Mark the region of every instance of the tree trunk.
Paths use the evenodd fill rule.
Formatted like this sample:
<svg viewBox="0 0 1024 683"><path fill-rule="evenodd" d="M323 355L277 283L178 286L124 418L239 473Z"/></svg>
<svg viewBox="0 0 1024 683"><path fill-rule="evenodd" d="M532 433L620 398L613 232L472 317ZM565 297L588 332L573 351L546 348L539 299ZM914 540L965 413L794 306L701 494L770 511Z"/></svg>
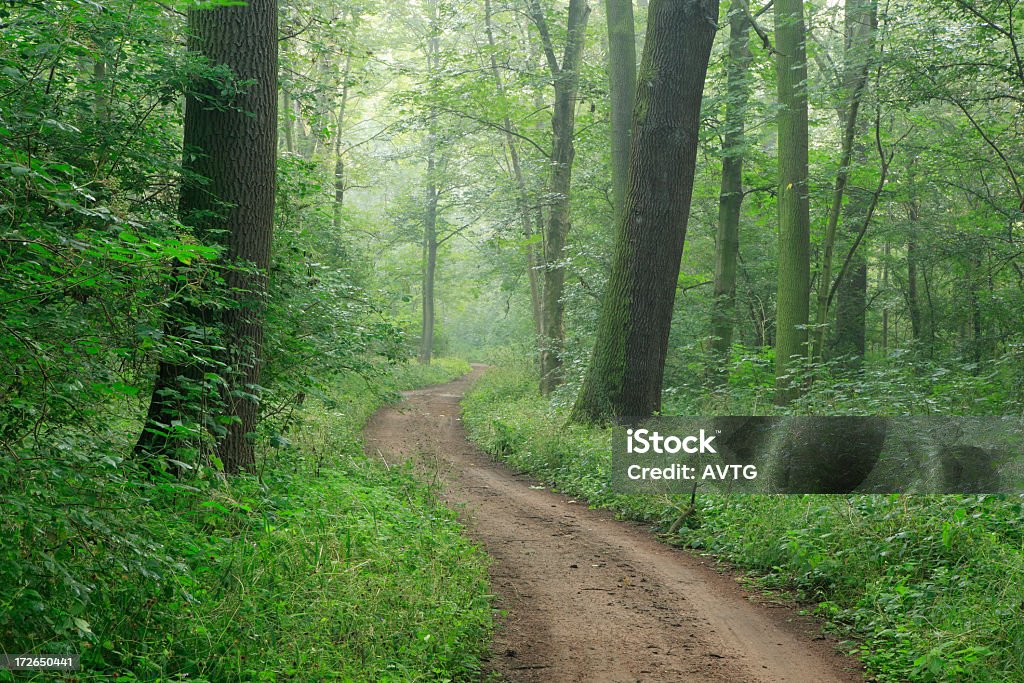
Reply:
<svg viewBox="0 0 1024 683"><path fill-rule="evenodd" d="M730 35L727 68L727 90L721 183L715 257L714 301L712 305L710 351L708 361L707 376L711 386L722 386L727 382L729 353L733 337L740 217L743 200L742 174L745 150L745 122L750 92L750 70L752 55L749 45L750 22L748 17L747 0L733 0L729 15Z"/></svg>
<svg viewBox="0 0 1024 683"><path fill-rule="evenodd" d="M420 364L429 365L431 360L434 337L435 307L435 277L438 251L437 228L438 191L436 183L436 165L433 139L435 135L431 132L429 145L426 198L424 217L422 317L422 330L419 360Z"/></svg>
<svg viewBox="0 0 1024 683"><path fill-rule="evenodd" d="M564 310L562 299L565 279L564 250L567 235L570 229L570 195L572 166L574 155L575 106L579 80L579 69L584 47L586 26L590 11L584 0L569 0L567 36L562 63L558 62L539 0L530 0L530 11L540 33L554 88L555 99L552 117L553 136L549 185L550 205L545 226L543 308L541 352L541 393L548 394L563 381L562 354L564 342L563 316Z"/></svg>
<svg viewBox="0 0 1024 683"><path fill-rule="evenodd" d="M718 4L716 0L652 0L635 106L628 190L614 250L612 269L601 308L594 354L571 416L576 421L599 422L618 417L647 417L660 409L662 381L681 257L684 244L694 179L702 94L711 47L715 35Z"/></svg>
<svg viewBox="0 0 1024 683"><path fill-rule="evenodd" d="M779 224L776 353L775 365L776 401L780 405L788 403L800 395L802 386L790 376L806 352L810 273L809 254L808 148L808 109L806 85L807 71L805 44L806 35L802 0L775 0L776 43L777 57L776 64L779 110L777 118L778 134L778 218Z"/></svg>
<svg viewBox="0 0 1024 683"><path fill-rule="evenodd" d="M864 253L864 248L860 248L855 253L836 291L835 318L835 330L829 345L829 354L833 357L841 358L843 366L852 370L858 370L862 365L866 349L866 321L868 266ZM857 204L851 196L850 206L858 205L862 207L864 202ZM864 212L858 214L858 220L864 220Z"/></svg>
<svg viewBox="0 0 1024 683"><path fill-rule="evenodd" d="M221 102L220 85L208 81L196 84L197 95L187 97L184 124L184 168L187 178L203 178L207 182L183 181L179 209L181 222L193 226L201 240L220 238L225 248L223 278L234 304L221 313L224 346L221 397L229 422L218 440L217 452L226 473L237 473L254 465L254 448L251 436L258 418L258 390L263 334L263 322L274 213L277 134L277 5L276 0L250 0L249 5L189 11L190 50L204 56L211 65L226 65L238 80L253 83L228 102ZM198 367L161 362L145 427L136 450L165 454L172 445L168 437L169 426L178 416L178 406L171 397L182 393L182 378L196 377ZM210 106L210 101L229 106Z"/></svg>
<svg viewBox="0 0 1024 683"><path fill-rule="evenodd" d="M986 334L984 330L983 317L979 294L980 290L979 281L982 271L982 260L974 256L971 260L971 272L968 276L968 302L970 310L971 336L971 357L975 365L972 374L977 375L981 372L979 365L987 356L988 347Z"/></svg>
<svg viewBox="0 0 1024 683"><path fill-rule="evenodd" d="M334 183L335 199L333 209L333 225L336 231L340 231L342 223L342 211L344 203L345 188L344 169L345 171L342 146L342 134L345 118L345 112L349 95L349 78L351 71L351 51L346 56L344 69L342 73L341 92L341 98L336 115L336 125L334 147L335 164L334 169Z"/></svg>
<svg viewBox="0 0 1024 683"><path fill-rule="evenodd" d="M538 272L539 264L533 239L534 233L528 189L520 160L514 125L507 114L503 121L506 145L509 151L510 161L517 190L517 208L519 212L525 246L526 265L531 297L531 308L535 332L539 338L542 333L542 312L541 289ZM496 84L498 94L504 101L505 89L495 54L495 42L493 34L491 0L485 0L485 27L490 53L490 65Z"/></svg>
<svg viewBox="0 0 1024 683"><path fill-rule="evenodd" d="M917 198L913 197L907 205L908 235L906 247L907 251L907 306L911 322L913 337L915 341L925 346L929 357L932 344L932 327L929 323L926 331L923 314L921 296L921 266L917 232L921 205ZM908 182L911 188L915 188L916 170L912 163L908 170Z"/></svg>
<svg viewBox="0 0 1024 683"><path fill-rule="evenodd" d="M882 320L882 344L883 356L887 356L889 347L889 315L888 306L883 303ZM889 278L889 268L890 244L887 239L884 245L883 251L884 261L882 275L882 288L883 292L887 291Z"/></svg>
<svg viewBox="0 0 1024 683"><path fill-rule="evenodd" d="M868 80L868 75L874 44L874 32L877 19L877 6L875 0L845 0L844 82L845 100L839 108L840 118L844 127L840 163L829 208L818 291L813 353L817 359L823 358L829 309L829 298L832 285L833 257L840 214L843 213L843 199L854 158L857 132L863 127L858 125L858 113ZM840 283L838 293L846 293L845 302L839 303L846 318L837 321L837 340L844 349L835 349L841 355L849 354L862 359L864 352L863 305L866 301L866 261L861 254L857 262L848 267L846 280ZM861 211L856 211L852 205L845 213L847 219L863 219L866 214L866 202L860 202ZM861 148L856 156L861 163L866 156ZM859 233L859 229L847 230L855 235ZM841 334L838 329L841 325L844 329Z"/></svg>
<svg viewBox="0 0 1024 683"><path fill-rule="evenodd" d="M635 29L632 0L605 0L607 19L610 99L611 113L611 161L614 210L617 224L623 206L626 189L630 146L630 129L632 118L632 109L636 92L636 60Z"/></svg>
<svg viewBox="0 0 1024 683"><path fill-rule="evenodd" d="M283 112L282 123L284 130L285 150L290 154L295 154L294 128L292 100L287 89L281 88L281 111Z"/></svg>
<svg viewBox="0 0 1024 683"><path fill-rule="evenodd" d="M438 206L439 199L437 163L437 110L432 106L430 111L426 143L427 150L426 193L424 209L423 257L422 328L419 362L424 365L430 365L434 339L435 309L435 277L439 242L437 236ZM430 15L430 37L428 41L426 54L428 73L432 79L438 71L440 64L440 45L438 24L439 18L437 1L431 0L428 4Z"/></svg>
<svg viewBox="0 0 1024 683"><path fill-rule="evenodd" d="M918 261L916 241L911 237L907 242L907 274L908 278L907 291L907 300L913 335L915 341L921 341L923 337L921 311L918 282Z"/></svg>

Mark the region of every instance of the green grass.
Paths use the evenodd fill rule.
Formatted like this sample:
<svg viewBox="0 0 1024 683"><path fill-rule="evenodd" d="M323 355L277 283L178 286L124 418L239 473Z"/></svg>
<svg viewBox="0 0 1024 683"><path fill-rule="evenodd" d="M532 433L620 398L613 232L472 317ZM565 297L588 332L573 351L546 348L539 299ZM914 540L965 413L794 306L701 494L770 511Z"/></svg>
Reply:
<svg viewBox="0 0 1024 683"><path fill-rule="evenodd" d="M698 498L698 513L672 537L671 541L713 554L747 571L765 590L785 589L808 601L846 641L847 649L857 653L878 682L999 683L1024 680L1024 518L1020 497L972 496L704 496ZM536 395L534 378L524 370L500 369L489 370L465 399L463 417L472 438L485 450L573 495L666 530L688 503L688 497L628 496L613 493L609 488L610 430L565 424L565 414Z"/></svg>
<svg viewBox="0 0 1024 683"><path fill-rule="evenodd" d="M53 475L38 471L32 484L20 487L9 471L0 471L0 500L6 508L0 526L0 644L6 652L80 652L84 666L73 681L443 681L475 678L491 627L485 555L464 537L454 515L438 503L434 492L400 468L387 469L364 457L358 435L364 421L392 390L449 379L469 368L446 360L428 373L404 369L382 390L352 376L339 381L326 402L306 401L304 421L261 453L259 474L225 480L206 472L185 482L141 485L130 464L109 453L82 452ZM0 674L0 680L53 680L55 674Z"/></svg>
<svg viewBox="0 0 1024 683"><path fill-rule="evenodd" d="M412 389L446 382L470 372L472 367L464 360L456 358L436 357L427 366L411 362L395 367L392 372L393 380L396 386L401 389Z"/></svg>

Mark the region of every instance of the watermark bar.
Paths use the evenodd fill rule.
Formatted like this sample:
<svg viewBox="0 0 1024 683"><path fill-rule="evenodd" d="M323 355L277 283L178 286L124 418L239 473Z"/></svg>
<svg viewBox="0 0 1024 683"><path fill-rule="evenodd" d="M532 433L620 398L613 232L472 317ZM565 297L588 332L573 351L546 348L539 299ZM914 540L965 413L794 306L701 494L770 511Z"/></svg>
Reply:
<svg viewBox="0 0 1024 683"><path fill-rule="evenodd" d="M80 669L80 655L42 654L0 654L0 670L29 671L75 671Z"/></svg>
<svg viewBox="0 0 1024 683"><path fill-rule="evenodd" d="M1024 494L1024 417L909 416L905 417L807 416L722 416L718 417L660 417L643 420L622 420L613 428L611 485L617 493L690 493L697 489L717 493L826 494L871 493L965 494Z"/></svg>

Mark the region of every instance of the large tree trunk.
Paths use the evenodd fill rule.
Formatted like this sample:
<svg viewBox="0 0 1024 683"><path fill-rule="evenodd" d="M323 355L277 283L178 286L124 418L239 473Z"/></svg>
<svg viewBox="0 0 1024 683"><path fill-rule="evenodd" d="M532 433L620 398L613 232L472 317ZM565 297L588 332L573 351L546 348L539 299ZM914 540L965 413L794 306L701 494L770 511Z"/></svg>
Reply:
<svg viewBox="0 0 1024 683"><path fill-rule="evenodd" d="M250 468L254 462L253 432L258 418L258 390L263 334L263 321L274 212L277 133L277 12L276 0L250 0L249 5L189 11L190 50L204 56L210 65L226 65L239 81L253 83L225 103L217 83L200 82L186 101L184 129L184 167L186 180L182 187L179 211L182 222L193 226L201 240L220 239L225 248L223 277L234 304L221 313L224 346L221 399L229 422L218 440L217 451L225 472L234 473ZM200 367L161 362L146 423L136 450L151 454L166 454L173 444L167 436L180 408L172 397L183 393L182 379L196 378Z"/></svg>
<svg viewBox="0 0 1024 683"><path fill-rule="evenodd" d="M608 57L611 115L611 152L613 197L616 225L623 206L626 191L630 144L630 128L632 120L632 108L636 93L636 59L635 30L632 0L605 0L609 48Z"/></svg>
<svg viewBox="0 0 1024 683"><path fill-rule="evenodd" d="M808 109L806 85L807 71L805 44L806 35L802 0L775 0L776 66L779 107L777 119L778 131L778 219L779 223L776 355L776 402L784 405L800 395L802 386L790 375L806 352L810 273L809 260L808 139Z"/></svg>
<svg viewBox="0 0 1024 683"><path fill-rule="evenodd" d="M610 277L602 304L594 353L572 415L574 420L599 422L617 417L645 417L660 409L662 382L681 257L684 244L694 179L702 94L711 47L715 35L718 0L652 0L641 68L642 74L634 107L633 134L626 201L616 240Z"/></svg>
<svg viewBox="0 0 1024 683"><path fill-rule="evenodd" d="M519 212L525 246L526 265L531 297L531 309L535 332L539 339L542 332L543 314L542 310L541 289L538 272L538 259L534 242L533 219L526 180L522 170L514 125L509 116L505 115L503 122L505 133L506 146L509 152L511 166L517 190L517 208ZM493 34L491 0L485 0L485 26L490 52L490 65L499 97L505 99L505 89L495 54L495 42Z"/></svg>
<svg viewBox="0 0 1024 683"><path fill-rule="evenodd" d="M729 13L730 36L727 69L727 90L722 169L715 260L714 300L712 305L710 349L707 376L711 386L723 386L728 378L728 360L733 337L740 217L743 200L742 174L745 150L745 121L750 90L750 69L752 54L749 45L750 22L748 17L747 0L733 0Z"/></svg>
<svg viewBox="0 0 1024 683"><path fill-rule="evenodd" d="M567 36L562 62L558 62L539 0L530 0L531 15L540 33L554 88L555 99L552 117L553 136L549 185L550 206L545 227L544 255L543 320L543 336L541 342L541 393L548 394L563 382L562 353L564 342L563 314L565 309L562 300L565 280L564 249L567 235L570 229L570 197L572 166L574 155L575 108L579 79L579 69L584 47L586 26L590 11L585 0L569 0Z"/></svg>

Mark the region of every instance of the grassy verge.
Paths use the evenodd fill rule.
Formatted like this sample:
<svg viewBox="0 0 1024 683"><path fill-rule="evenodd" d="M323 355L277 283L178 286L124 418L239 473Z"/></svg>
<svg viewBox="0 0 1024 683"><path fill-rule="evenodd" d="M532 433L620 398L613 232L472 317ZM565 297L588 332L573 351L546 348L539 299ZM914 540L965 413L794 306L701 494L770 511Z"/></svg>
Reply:
<svg viewBox="0 0 1024 683"><path fill-rule="evenodd" d="M816 611L847 639L848 649L862 657L875 680L965 683L1024 681L1024 519L1020 500L990 496L805 496L705 496L698 499L698 513L671 541L714 554L747 571L765 588L790 590L816 604ZM494 368L481 379L463 402L465 423L476 443L516 468L531 472L566 492L631 518L649 521L666 530L689 500L662 496L623 496L609 491L610 431L565 425L565 417L536 395L533 377L521 371Z"/></svg>
<svg viewBox="0 0 1024 683"><path fill-rule="evenodd" d="M466 679L476 674L491 622L485 555L464 538L453 514L440 505L431 490L399 469L386 470L363 456L359 435L362 424L388 393L350 376L339 381L326 402L307 400L304 423L261 454L259 474L225 480L204 472L187 481L143 485L130 463L109 453L69 453L63 471L19 489L6 471L0 473L0 497L5 509L0 528L0 643L5 652L80 652L83 667L69 681L437 681ZM385 389L400 389L449 379L468 370L465 364L442 362L430 370L400 369ZM57 675L0 672L0 680L53 680Z"/></svg>

